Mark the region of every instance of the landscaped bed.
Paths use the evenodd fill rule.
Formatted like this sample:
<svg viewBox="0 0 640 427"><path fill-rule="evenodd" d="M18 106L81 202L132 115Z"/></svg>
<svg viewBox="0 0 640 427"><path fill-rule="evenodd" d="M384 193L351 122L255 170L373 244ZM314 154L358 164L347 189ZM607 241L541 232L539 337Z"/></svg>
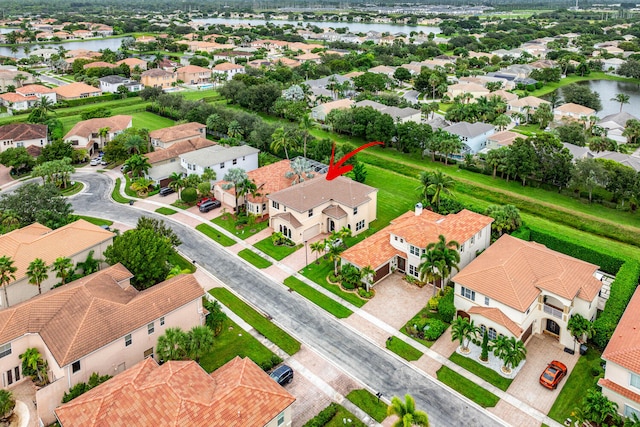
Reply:
<svg viewBox="0 0 640 427"><path fill-rule="evenodd" d="M422 339L416 336L410 335L407 330L407 327L411 327L415 324L420 322L424 322L424 319L436 319L441 320L447 328L450 324L444 320L440 314L436 311L431 311L427 306L421 310L402 327L400 331L401 332L427 347L431 347L435 342L437 340L432 340Z"/></svg>
<svg viewBox="0 0 640 427"><path fill-rule="evenodd" d="M408 361L413 361L417 360L422 357L423 353L400 339L396 337L389 337L386 342L386 348L392 351L401 357Z"/></svg>
<svg viewBox="0 0 640 427"><path fill-rule="evenodd" d="M338 318L345 318L350 316L353 312L347 308L325 295L303 282L292 276L284 279L284 284L307 299Z"/></svg>
<svg viewBox="0 0 640 427"><path fill-rule="evenodd" d="M387 412L388 406L378 398L367 390L361 389L352 391L345 397L357 406L375 420L380 423L387 417Z"/></svg>
<svg viewBox="0 0 640 427"><path fill-rule="evenodd" d="M130 199L127 198L121 195L120 190L121 182L121 178L116 178L115 185L111 195L113 200L118 203L129 203Z"/></svg>
<svg viewBox="0 0 640 427"><path fill-rule="evenodd" d="M238 252L238 256L242 258L258 268L262 269L270 267L272 264L271 262L263 258L249 249L244 249Z"/></svg>
<svg viewBox="0 0 640 427"><path fill-rule="evenodd" d="M506 391L513 380L502 376L497 372L490 368L481 364L481 363L464 356L456 352L454 352L449 359L450 360L463 368L488 382L501 390Z"/></svg>
<svg viewBox="0 0 640 427"><path fill-rule="evenodd" d="M345 423L344 420L348 419L352 421L347 426L354 427L366 427L366 425L359 420L356 416L340 405L334 402L332 402L328 407L324 409L313 418L306 423L305 423L303 427L344 427Z"/></svg>
<svg viewBox="0 0 640 427"><path fill-rule="evenodd" d="M327 281L328 275L333 273L334 266L332 261L326 260L320 257L319 264L313 262L299 272L306 277L324 288L357 307L362 307L367 301L361 298L355 292L348 292L340 288L340 286L336 284L332 284Z"/></svg>
<svg viewBox="0 0 640 427"><path fill-rule="evenodd" d="M242 225L238 229L237 220L231 213L226 213L219 217L214 219L211 221L243 240L258 233L268 227L268 221L264 221L252 224L251 225L247 224Z"/></svg>
<svg viewBox="0 0 640 427"><path fill-rule="evenodd" d="M484 408L489 407L493 407L498 403L499 399L496 395L493 394L459 374L444 365L436 372L437 379Z"/></svg>
<svg viewBox="0 0 640 427"><path fill-rule="evenodd" d="M268 237L256 243L255 242L254 247L255 247L271 257L279 261L290 255L300 248L302 245L293 245L295 246L283 245L277 246L272 243L272 237Z"/></svg>
<svg viewBox="0 0 640 427"><path fill-rule="evenodd" d="M195 229L199 231L206 235L210 238L223 246L228 247L234 245L236 242L232 239L228 237L212 227L207 224L203 224L196 225Z"/></svg>

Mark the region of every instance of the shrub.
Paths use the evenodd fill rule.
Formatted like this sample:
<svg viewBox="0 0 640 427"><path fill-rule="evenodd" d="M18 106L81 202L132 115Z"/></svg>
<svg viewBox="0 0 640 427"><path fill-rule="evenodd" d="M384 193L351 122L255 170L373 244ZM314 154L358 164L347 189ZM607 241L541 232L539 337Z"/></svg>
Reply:
<svg viewBox="0 0 640 427"><path fill-rule="evenodd" d="M0 389L0 419L4 419L10 416L14 409L16 403L11 391L4 389Z"/></svg>
<svg viewBox="0 0 640 427"><path fill-rule="evenodd" d="M440 313L440 317L445 321L449 323L453 320L456 310L454 303L454 292L452 288L447 288L444 296L440 300L438 306L438 312Z"/></svg>
<svg viewBox="0 0 640 427"><path fill-rule="evenodd" d="M188 188L183 189L181 193L181 197L182 201L188 204L190 203L194 203L197 199L197 191L195 188L191 187L186 187Z"/></svg>
<svg viewBox="0 0 640 427"><path fill-rule="evenodd" d="M332 402L328 407L324 409L313 418L306 423L305 423L303 427L323 427L331 421L331 419L335 416L339 408L337 403Z"/></svg>
<svg viewBox="0 0 640 427"><path fill-rule="evenodd" d="M593 337L593 341L598 347L603 348L606 346L636 289L640 275L640 262L633 260L628 260L620 269L611 285L611 291L603 311L594 323L595 332Z"/></svg>
<svg viewBox="0 0 640 427"><path fill-rule="evenodd" d="M359 288L358 291L358 295L363 298L368 299L372 298L375 294L373 290L371 290L368 292L363 288Z"/></svg>
<svg viewBox="0 0 640 427"><path fill-rule="evenodd" d="M205 299L203 301L203 306L209 313L205 319L206 325L214 332L214 336L218 336L222 331L223 324L227 317L218 301L209 301Z"/></svg>
<svg viewBox="0 0 640 427"><path fill-rule="evenodd" d="M354 289L358 287L361 283L361 279L360 270L352 264L344 264L341 269L342 285L345 289Z"/></svg>
<svg viewBox="0 0 640 427"><path fill-rule="evenodd" d="M510 236L518 238L522 240L529 241L531 240L531 236L530 229L523 225L519 228L510 234L512 235Z"/></svg>
<svg viewBox="0 0 640 427"><path fill-rule="evenodd" d="M61 403L66 403L83 394L95 387L108 380L113 377L109 375L100 376L97 372L92 373L88 382L86 383L79 383L75 385L70 389L68 393L65 392Z"/></svg>
<svg viewBox="0 0 640 427"><path fill-rule="evenodd" d="M439 319L433 318L428 318L425 325L423 329L424 339L431 341L435 341L443 334L447 327L445 323Z"/></svg>
<svg viewBox="0 0 640 427"><path fill-rule="evenodd" d="M440 297L436 296L431 298L430 298L427 305L429 309L430 310L434 311L438 309L439 301L440 301Z"/></svg>

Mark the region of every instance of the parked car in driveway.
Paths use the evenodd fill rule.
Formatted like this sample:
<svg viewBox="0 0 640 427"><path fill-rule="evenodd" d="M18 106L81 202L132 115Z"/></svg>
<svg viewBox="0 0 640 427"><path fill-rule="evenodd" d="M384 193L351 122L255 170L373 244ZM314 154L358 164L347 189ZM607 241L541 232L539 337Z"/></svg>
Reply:
<svg viewBox="0 0 640 427"><path fill-rule="evenodd" d="M172 188L168 187L162 187L159 191L159 195L162 196L166 196L175 192L176 191Z"/></svg>
<svg viewBox="0 0 640 427"><path fill-rule="evenodd" d="M278 384L282 385L290 383L293 379L294 375L293 369L286 365L281 365L272 372L271 371L270 377L275 380Z"/></svg>
<svg viewBox="0 0 640 427"><path fill-rule="evenodd" d="M541 375L539 380L541 385L547 388L552 389L556 389L559 383L563 377L567 375L568 370L565 364L561 362L554 360L548 365Z"/></svg>
<svg viewBox="0 0 640 427"><path fill-rule="evenodd" d="M196 203L197 206L199 207L203 204L210 201L215 201L217 200L213 197L206 197Z"/></svg>
<svg viewBox="0 0 640 427"><path fill-rule="evenodd" d="M101 160L101 158L95 158L91 160L90 163L91 166L98 166L100 164Z"/></svg>
<svg viewBox="0 0 640 427"><path fill-rule="evenodd" d="M217 200L211 200L206 202L199 205L199 211L203 213L209 212L210 210L221 207L221 202Z"/></svg>

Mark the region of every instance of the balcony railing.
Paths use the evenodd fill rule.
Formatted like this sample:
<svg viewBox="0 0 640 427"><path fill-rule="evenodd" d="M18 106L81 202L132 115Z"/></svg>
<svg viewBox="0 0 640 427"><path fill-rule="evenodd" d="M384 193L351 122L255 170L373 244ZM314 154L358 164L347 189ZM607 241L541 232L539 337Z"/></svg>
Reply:
<svg viewBox="0 0 640 427"><path fill-rule="evenodd" d="M544 312L553 316L557 318L562 319L563 315L563 311L551 306L544 304L543 307Z"/></svg>

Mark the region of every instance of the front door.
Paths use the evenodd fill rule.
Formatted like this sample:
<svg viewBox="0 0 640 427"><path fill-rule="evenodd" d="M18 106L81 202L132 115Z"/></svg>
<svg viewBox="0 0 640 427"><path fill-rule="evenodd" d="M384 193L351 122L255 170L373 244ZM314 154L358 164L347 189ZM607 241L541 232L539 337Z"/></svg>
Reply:
<svg viewBox="0 0 640 427"><path fill-rule="evenodd" d="M6 371L7 381L7 385L11 385L13 382L13 370L9 369L11 370Z"/></svg>
<svg viewBox="0 0 640 427"><path fill-rule="evenodd" d="M400 272L405 273L406 269L406 259L402 258L403 257L398 257L397 260L397 267Z"/></svg>
<svg viewBox="0 0 640 427"><path fill-rule="evenodd" d="M335 222L330 218L328 218L327 231L330 233L334 231L335 229Z"/></svg>
<svg viewBox="0 0 640 427"><path fill-rule="evenodd" d="M560 335L560 328L558 324L554 321L550 319L547 319L546 326L546 330L551 333L558 336Z"/></svg>

